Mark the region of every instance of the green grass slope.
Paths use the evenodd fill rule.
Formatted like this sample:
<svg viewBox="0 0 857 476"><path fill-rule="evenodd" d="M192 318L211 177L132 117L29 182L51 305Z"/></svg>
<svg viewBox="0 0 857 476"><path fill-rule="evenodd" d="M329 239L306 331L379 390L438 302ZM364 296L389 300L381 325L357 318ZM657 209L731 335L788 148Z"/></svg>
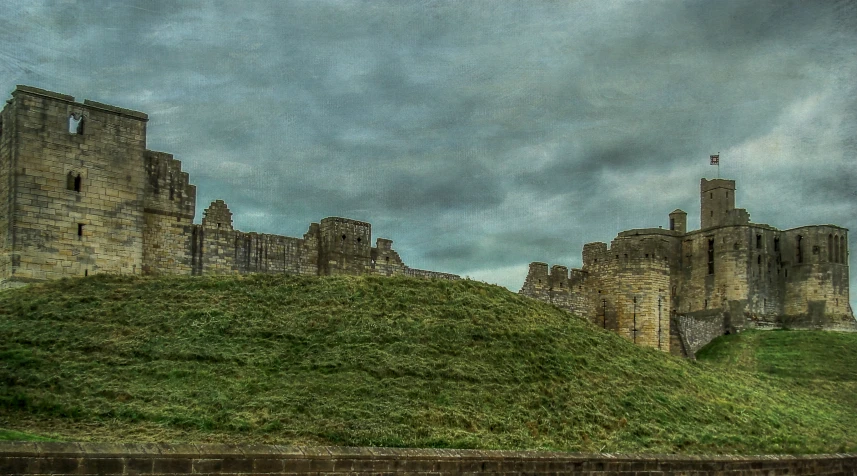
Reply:
<svg viewBox="0 0 857 476"><path fill-rule="evenodd" d="M573 451L723 453L838 452L857 450L855 409L813 391L747 372L690 362L637 346L544 303L522 297L499 287L471 281L446 282L402 278L265 276L143 279L100 275L82 279L65 280L0 293L0 428L72 440L133 441L230 441L311 444L530 449L541 448Z"/></svg>
<svg viewBox="0 0 857 476"><path fill-rule="evenodd" d="M697 355L698 360L726 369L756 373L761 379L771 383L784 390L811 394L829 401L835 401L857 415L857 333L849 333L814 331L778 331L750 331L720 337L701 350ZM857 433L855 428L851 433Z"/></svg>

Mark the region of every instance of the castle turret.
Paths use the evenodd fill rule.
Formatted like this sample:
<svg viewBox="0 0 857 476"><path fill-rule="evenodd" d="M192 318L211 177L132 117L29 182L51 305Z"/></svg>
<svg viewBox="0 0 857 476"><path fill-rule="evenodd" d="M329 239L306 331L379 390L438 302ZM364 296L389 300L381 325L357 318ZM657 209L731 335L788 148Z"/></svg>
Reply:
<svg viewBox="0 0 857 476"><path fill-rule="evenodd" d="M670 226L670 230L683 234L687 233L687 213L679 209L677 209L669 214Z"/></svg>
<svg viewBox="0 0 857 476"><path fill-rule="evenodd" d="M730 211L735 208L735 191L736 189L734 180L719 179L708 180L704 178L701 181L701 229L725 225Z"/></svg>

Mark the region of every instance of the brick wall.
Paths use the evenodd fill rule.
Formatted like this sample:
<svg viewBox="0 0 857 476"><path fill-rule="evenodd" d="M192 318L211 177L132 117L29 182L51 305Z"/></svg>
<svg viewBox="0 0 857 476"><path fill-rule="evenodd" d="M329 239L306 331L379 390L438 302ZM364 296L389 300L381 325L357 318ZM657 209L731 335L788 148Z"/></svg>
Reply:
<svg viewBox="0 0 857 476"><path fill-rule="evenodd" d="M176 475L187 474L230 475L389 475L451 475L455 474L552 475L708 475L712 476L729 475L857 475L857 455L751 456L617 455L502 451L324 447L319 448L255 445L132 444L0 442L0 473L7 475L70 475L74 474L127 475Z"/></svg>

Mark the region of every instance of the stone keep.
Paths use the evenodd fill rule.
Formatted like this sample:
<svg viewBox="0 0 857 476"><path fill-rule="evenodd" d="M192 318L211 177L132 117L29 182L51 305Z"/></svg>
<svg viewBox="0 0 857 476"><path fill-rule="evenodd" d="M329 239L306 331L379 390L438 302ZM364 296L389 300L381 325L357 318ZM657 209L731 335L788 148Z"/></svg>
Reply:
<svg viewBox="0 0 857 476"><path fill-rule="evenodd" d="M372 247L370 223L331 216L311 225L302 238L235 231L230 210L222 200L214 201L204 212L201 224L193 224L196 207L196 189L173 155L146 149L147 114L91 101L75 102L73 97L26 86L18 86L0 113L0 287L10 287L29 282L98 273L139 275L176 274L194 275L213 274L280 273L315 275L360 274L403 275L457 280L457 275L414 269L405 265L392 247L392 241L380 238Z"/></svg>
<svg viewBox="0 0 857 476"><path fill-rule="evenodd" d="M703 346L719 335L750 328L792 328L855 331L857 327L849 301L849 278L847 230L836 225L813 225L783 230L764 224L751 223L747 210L735 208L735 180L702 179L700 187L701 225L699 230L687 231L687 214L679 209L669 214L669 229L649 228L621 232L609 245L599 242L583 245L583 269L572 269L533 262L520 293L550 302L588 319L594 324L614 331L639 344L690 357Z"/></svg>

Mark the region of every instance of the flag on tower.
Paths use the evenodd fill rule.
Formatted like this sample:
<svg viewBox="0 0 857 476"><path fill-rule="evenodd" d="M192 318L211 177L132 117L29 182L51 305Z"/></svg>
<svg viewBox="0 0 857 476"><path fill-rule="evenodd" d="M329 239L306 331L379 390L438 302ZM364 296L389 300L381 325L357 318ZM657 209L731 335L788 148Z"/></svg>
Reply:
<svg viewBox="0 0 857 476"><path fill-rule="evenodd" d="M719 165L719 154L713 154L715 155L710 155L710 165Z"/></svg>

